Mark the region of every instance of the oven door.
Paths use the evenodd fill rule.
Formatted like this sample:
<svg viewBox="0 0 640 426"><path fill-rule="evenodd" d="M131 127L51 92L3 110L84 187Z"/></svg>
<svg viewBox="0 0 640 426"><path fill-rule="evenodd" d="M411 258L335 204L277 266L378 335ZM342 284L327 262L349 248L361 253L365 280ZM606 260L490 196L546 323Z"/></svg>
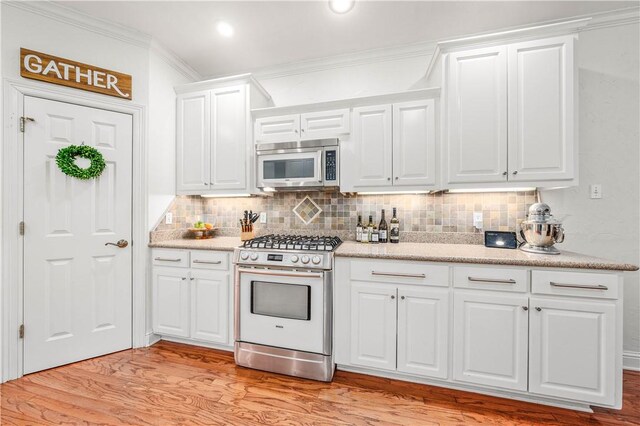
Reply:
<svg viewBox="0 0 640 426"><path fill-rule="evenodd" d="M257 185L259 188L308 187L317 187L323 185L322 165L323 149L313 148L301 148L299 149L276 150L268 152L259 152L257 157L258 159L258 174Z"/></svg>
<svg viewBox="0 0 640 426"><path fill-rule="evenodd" d="M324 272L306 272L266 269L254 269L238 267L237 271L236 292L236 340L244 342L308 352L327 354L331 353L330 334L327 329L330 325L331 314L328 303L330 296L329 282Z"/></svg>

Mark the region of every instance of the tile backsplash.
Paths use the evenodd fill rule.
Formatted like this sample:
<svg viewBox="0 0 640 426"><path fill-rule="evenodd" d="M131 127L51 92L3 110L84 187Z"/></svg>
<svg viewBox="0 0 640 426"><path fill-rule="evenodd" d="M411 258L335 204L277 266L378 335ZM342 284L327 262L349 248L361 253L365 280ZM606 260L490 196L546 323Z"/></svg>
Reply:
<svg viewBox="0 0 640 426"><path fill-rule="evenodd" d="M344 195L338 192L299 192L277 193L268 197L234 198L202 198L198 196L177 196L168 211L173 213L173 224L167 226L162 219L155 231L175 231L186 228L199 220L212 223L227 235L239 234L239 222L244 210L267 213L267 224L256 223L257 229L267 232L305 232L313 233L333 231L350 232L355 230L358 214L362 215L363 221L368 221L368 216L372 214L376 225L380 220L381 209L385 209L387 221L391 218L392 208L396 206L402 232L433 233L482 233L473 227L473 212L483 212L484 229L493 230L516 231L518 223L525 218L528 207L537 200L536 191L524 192L486 193L452 193L381 195ZM292 211L308 195L322 210L320 214L307 225Z"/></svg>

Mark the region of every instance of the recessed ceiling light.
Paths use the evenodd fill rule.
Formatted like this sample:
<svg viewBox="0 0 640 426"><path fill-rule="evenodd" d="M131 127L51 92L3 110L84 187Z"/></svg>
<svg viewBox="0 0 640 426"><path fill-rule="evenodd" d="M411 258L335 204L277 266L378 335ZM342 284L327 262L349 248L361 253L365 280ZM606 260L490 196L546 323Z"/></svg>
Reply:
<svg viewBox="0 0 640 426"><path fill-rule="evenodd" d="M329 6L332 11L338 14L344 14L350 11L354 6L356 0L329 0Z"/></svg>
<svg viewBox="0 0 640 426"><path fill-rule="evenodd" d="M219 34L223 36L228 38L232 36L233 36L234 30L232 26L228 22L222 21L218 21L216 28Z"/></svg>

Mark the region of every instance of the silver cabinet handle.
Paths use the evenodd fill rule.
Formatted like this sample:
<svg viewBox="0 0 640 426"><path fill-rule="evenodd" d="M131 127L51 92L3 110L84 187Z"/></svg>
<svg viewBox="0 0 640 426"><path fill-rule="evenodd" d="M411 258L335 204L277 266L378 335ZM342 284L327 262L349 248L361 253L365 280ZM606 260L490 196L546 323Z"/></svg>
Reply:
<svg viewBox="0 0 640 426"><path fill-rule="evenodd" d="M422 278L422 279L426 278L426 274L420 274L398 273L393 273L383 272L373 271L372 270L371 275L378 276L390 276L394 277L415 278Z"/></svg>
<svg viewBox="0 0 640 426"><path fill-rule="evenodd" d="M247 269L249 268L238 268L238 273L244 273L260 275L275 276L286 277L309 278L323 278L323 274L321 273L292 272L277 270Z"/></svg>
<svg viewBox="0 0 640 426"><path fill-rule="evenodd" d="M598 290L608 290L608 287L604 285L584 285L572 284L562 283L550 282L550 285L554 287L569 288L581 289Z"/></svg>
<svg viewBox="0 0 640 426"><path fill-rule="evenodd" d="M221 261L210 261L196 260L191 261L196 264L220 264L223 262Z"/></svg>
<svg viewBox="0 0 640 426"><path fill-rule="evenodd" d="M500 279L484 278L480 278L468 276L468 281L473 282L495 283L504 284L515 284L517 280L511 279Z"/></svg>
<svg viewBox="0 0 640 426"><path fill-rule="evenodd" d="M105 246L111 245L115 246L119 248L123 248L127 247L129 243L128 242L127 240L121 239L115 243L109 242L105 243Z"/></svg>
<svg viewBox="0 0 640 426"><path fill-rule="evenodd" d="M153 259L156 261L160 261L175 262L179 262L183 259L178 258L172 259L174 258L165 258L157 257Z"/></svg>

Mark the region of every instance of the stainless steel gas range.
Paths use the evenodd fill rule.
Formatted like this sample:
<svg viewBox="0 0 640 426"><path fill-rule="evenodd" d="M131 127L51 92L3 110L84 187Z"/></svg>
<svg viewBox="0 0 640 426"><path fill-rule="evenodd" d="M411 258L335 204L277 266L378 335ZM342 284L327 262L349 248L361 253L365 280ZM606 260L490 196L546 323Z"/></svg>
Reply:
<svg viewBox="0 0 640 426"><path fill-rule="evenodd" d="M277 235L270 235L247 241L234 251L235 275L235 361L239 365L262 370L322 381L331 381L335 367L332 354L332 306L334 250L342 243L338 237L312 237Z"/></svg>

